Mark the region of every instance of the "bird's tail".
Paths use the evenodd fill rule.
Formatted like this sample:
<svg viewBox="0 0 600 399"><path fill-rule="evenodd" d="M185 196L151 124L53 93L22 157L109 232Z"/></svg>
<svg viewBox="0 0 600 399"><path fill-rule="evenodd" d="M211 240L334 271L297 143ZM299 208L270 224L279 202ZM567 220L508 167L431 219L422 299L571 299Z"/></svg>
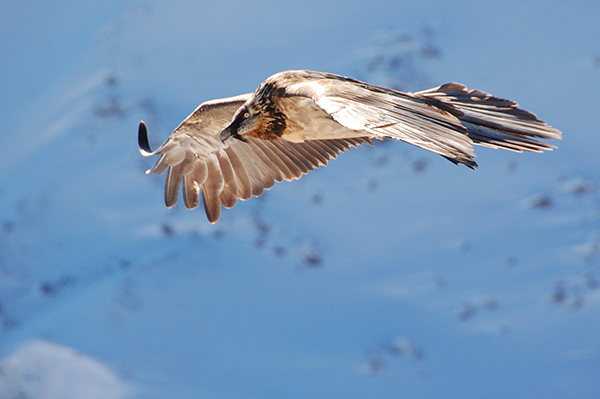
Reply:
<svg viewBox="0 0 600 399"><path fill-rule="evenodd" d="M414 93L415 97L419 98L456 116L465 127L474 144L520 152L524 151L541 152L545 150L551 150L555 147L537 139L561 139L560 131L539 120L534 114L519 108L517 103L510 100L498 98L479 90L469 90L463 85L456 83L449 83L432 89Z"/></svg>

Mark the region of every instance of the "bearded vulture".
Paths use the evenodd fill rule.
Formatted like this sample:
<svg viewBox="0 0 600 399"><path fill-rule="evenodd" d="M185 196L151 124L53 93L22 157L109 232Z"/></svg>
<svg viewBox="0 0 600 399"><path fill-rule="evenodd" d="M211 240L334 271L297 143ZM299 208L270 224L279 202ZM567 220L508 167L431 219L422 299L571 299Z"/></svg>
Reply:
<svg viewBox="0 0 600 399"><path fill-rule="evenodd" d="M403 141L439 154L456 164L463 164L470 168L476 167L473 144L519 152L526 151L540 152L555 148L537 139L561 139L561 132L541 121L533 114L519 108L516 102L495 97L480 90L469 90L462 84L450 83L431 89L413 93L387 89L339 75L303 70L291 70L278 73L265 80L254 93L204 102L178 126L164 144L154 151L150 149L145 122L140 123L138 137L140 151L144 156L161 155L156 164L145 173L161 174L167 170L164 202L169 208L176 204L181 185L185 207L192 209L199 206L201 192L206 215L212 224L220 218L221 206L231 209L239 199L245 200L260 195L277 181L298 179L304 174L323 165L346 149L388 138Z"/></svg>

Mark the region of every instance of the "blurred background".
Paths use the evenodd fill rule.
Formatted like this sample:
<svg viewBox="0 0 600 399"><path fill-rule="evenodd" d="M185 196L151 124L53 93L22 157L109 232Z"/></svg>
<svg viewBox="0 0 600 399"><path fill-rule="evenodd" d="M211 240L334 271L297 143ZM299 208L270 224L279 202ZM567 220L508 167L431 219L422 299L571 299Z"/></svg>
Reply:
<svg viewBox="0 0 600 399"><path fill-rule="evenodd" d="M397 397L416 398L597 398L600 393L600 179L598 94L600 90L600 4L595 1L454 1L305 1L301 2L89 1L46 2L3 0L0 5L0 135L2 143L0 177L0 398L333 398ZM165 177L143 174L156 160L141 158L137 148L137 124L143 119L148 123L153 148L161 144L175 127L203 101L250 92L271 74L288 69L309 69L342 74L384 86L417 91L453 81L516 101L565 134L556 151L543 154L518 154L477 147L479 170L457 167L437 155L397 142L380 142L373 148L358 148L296 182L278 183L270 192L224 211L218 224L209 225L202 209L164 208L162 188Z"/></svg>

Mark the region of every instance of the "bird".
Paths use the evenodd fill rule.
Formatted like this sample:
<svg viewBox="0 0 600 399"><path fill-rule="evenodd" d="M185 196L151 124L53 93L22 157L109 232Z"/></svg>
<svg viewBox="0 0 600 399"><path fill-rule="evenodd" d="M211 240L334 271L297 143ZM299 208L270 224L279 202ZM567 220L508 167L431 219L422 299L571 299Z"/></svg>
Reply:
<svg viewBox="0 0 600 399"><path fill-rule="evenodd" d="M466 86L454 82L418 92L404 92L379 86L337 74L304 70L288 70L271 75L252 93L203 102L178 126L164 143L153 152L150 148L146 123L141 120L138 131L138 147L143 156L161 155L154 166L145 173L161 174L167 171L164 195L165 206L172 207L177 203L181 186L185 208L193 209L199 206L201 198L209 223L216 223L220 217L222 207L231 208L237 201L259 196L277 182L297 179L312 170L325 165L344 151L379 140L390 139L402 141L438 154L456 164L462 164L472 169L477 167L473 145L516 151L543 152L557 147L540 140L561 139L562 133L523 109L514 101L496 97L480 90L469 90Z"/></svg>

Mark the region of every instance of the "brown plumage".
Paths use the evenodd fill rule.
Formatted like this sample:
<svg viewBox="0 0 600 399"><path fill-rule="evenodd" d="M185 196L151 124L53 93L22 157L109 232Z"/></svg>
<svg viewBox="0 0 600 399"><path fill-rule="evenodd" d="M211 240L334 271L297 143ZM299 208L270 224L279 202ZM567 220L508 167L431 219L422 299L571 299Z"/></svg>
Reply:
<svg viewBox="0 0 600 399"><path fill-rule="evenodd" d="M521 152L528 151L540 152L554 148L538 139L561 139L561 133L540 120L533 114L518 108L518 103L495 97L478 90L467 90L465 86L453 83L414 93L406 93L380 87L338 75L300 70L282 72L270 77L253 93L203 103L177 127L167 141L154 152L150 151L145 123L140 123L139 136L140 150L144 156L160 154L159 160L149 172L161 174L168 169L165 190L165 204L170 207L175 205L181 185L186 208L194 208L199 205L201 192L207 217L212 224L218 220L222 205L230 209L239 198L244 200L261 194L277 181L297 179L312 169L320 167L346 149L367 143L372 144L371 140L389 138L404 141L441 155L453 162L476 168L472 144Z"/></svg>

